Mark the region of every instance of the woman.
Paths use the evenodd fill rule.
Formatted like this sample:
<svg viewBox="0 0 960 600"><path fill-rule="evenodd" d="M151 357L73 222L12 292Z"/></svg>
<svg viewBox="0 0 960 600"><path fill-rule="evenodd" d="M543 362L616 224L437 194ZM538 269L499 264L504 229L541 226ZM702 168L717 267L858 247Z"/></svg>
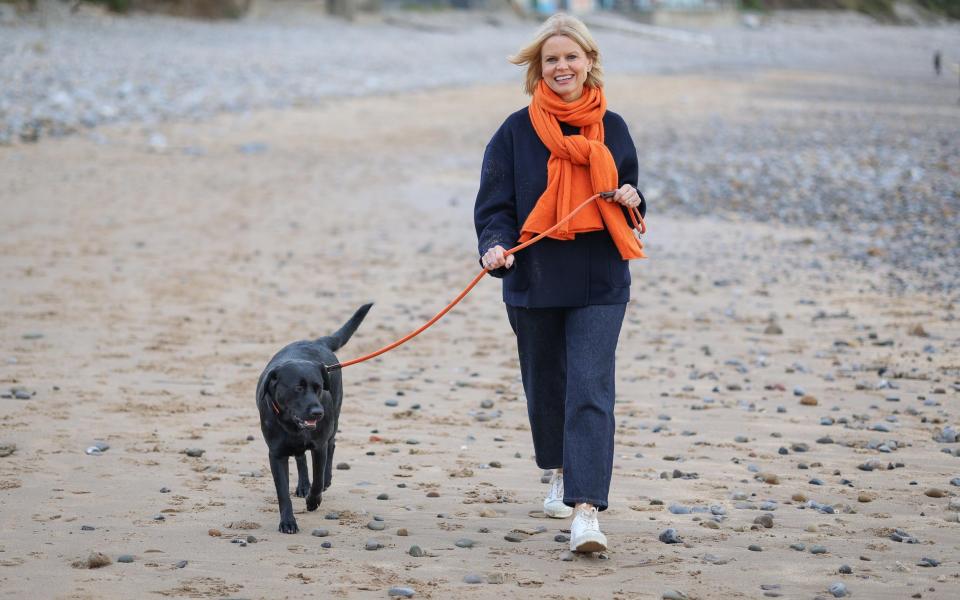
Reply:
<svg viewBox="0 0 960 600"><path fill-rule="evenodd" d="M623 118L606 110L599 51L586 26L577 19L560 13L547 20L530 43L509 60L527 67L525 91L533 97L529 106L507 117L486 148L474 216L482 264L493 276L503 278L503 297L512 329L516 334L522 375L537 462L542 469L555 469L543 511L550 517L565 518L576 512L571 528L571 551L587 552L604 550L608 542L599 527L597 513L606 509L612 469L614 437L614 354L630 291L629 259L644 257L641 245L627 221L626 210L636 206L643 214L646 205L635 188L638 174L637 153ZM515 255L504 256L507 249L551 227L587 198L601 191L616 191L610 199L593 203L555 233Z"/></svg>

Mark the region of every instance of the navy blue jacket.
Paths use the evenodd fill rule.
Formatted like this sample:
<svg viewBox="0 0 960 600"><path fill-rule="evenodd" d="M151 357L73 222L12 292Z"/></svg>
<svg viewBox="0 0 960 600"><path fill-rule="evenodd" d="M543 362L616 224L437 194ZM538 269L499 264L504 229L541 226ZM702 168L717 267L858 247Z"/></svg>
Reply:
<svg viewBox="0 0 960 600"><path fill-rule="evenodd" d="M576 235L574 240L565 241L546 238L518 253L511 269L500 268L490 273L503 279L503 300L508 305L530 308L563 307L626 303L629 299L630 274L627 261L622 259L607 230ZM480 256L496 244L508 249L518 245L519 230L545 189L547 182L547 164L550 153L533 128L527 107L508 116L486 147L474 213ZM611 152L618 170L619 186L628 183L636 187L638 175L637 153L625 122L619 115L608 110L604 116L605 143ZM564 135L578 134L580 129L561 122ZM645 215L645 203L641 201L640 212Z"/></svg>

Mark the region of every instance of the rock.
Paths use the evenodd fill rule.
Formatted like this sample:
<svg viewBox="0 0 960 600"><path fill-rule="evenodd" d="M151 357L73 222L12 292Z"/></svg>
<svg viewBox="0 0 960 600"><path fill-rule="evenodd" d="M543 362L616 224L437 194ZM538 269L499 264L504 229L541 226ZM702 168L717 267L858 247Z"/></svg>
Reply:
<svg viewBox="0 0 960 600"><path fill-rule="evenodd" d="M180 560L182 561L178 561L175 565L176 568L180 569L184 568L189 564L187 560Z"/></svg>
<svg viewBox="0 0 960 600"><path fill-rule="evenodd" d="M199 448L187 448L182 451L182 453L190 457L202 457L206 450Z"/></svg>
<svg viewBox="0 0 960 600"><path fill-rule="evenodd" d="M462 548L473 548L475 544L473 540L466 538L462 538L455 541L455 546Z"/></svg>
<svg viewBox="0 0 960 600"><path fill-rule="evenodd" d="M568 535L560 533L562 534L559 534L555 535L554 540L555 542L564 543L569 542L570 539Z"/></svg>
<svg viewBox="0 0 960 600"><path fill-rule="evenodd" d="M388 596L391 597L410 598L414 597L415 593L412 588L406 587L395 586L388 589Z"/></svg>
<svg viewBox="0 0 960 600"><path fill-rule="evenodd" d="M365 545L365 549L369 551L379 550L384 546L376 540L370 540L366 541Z"/></svg>
<svg viewBox="0 0 960 600"><path fill-rule="evenodd" d="M80 568L95 569L110 565L112 561L109 556L99 552L91 552L86 559L76 561L71 565L76 568Z"/></svg>
<svg viewBox="0 0 960 600"><path fill-rule="evenodd" d="M674 590L668 590L663 592L661 596L662 600L689 600L689 597L685 594L681 592Z"/></svg>
<svg viewBox="0 0 960 600"><path fill-rule="evenodd" d="M755 552L762 552L763 550L761 546L754 544L752 544L748 546L748 550Z"/></svg>
<svg viewBox="0 0 960 600"><path fill-rule="evenodd" d="M341 463L337 463L336 468L338 470L350 470L350 467L351 468L349 464L345 462L339 462Z"/></svg>
<svg viewBox="0 0 960 600"><path fill-rule="evenodd" d="M0 457L6 457L12 455L17 449L16 443L4 443L0 445Z"/></svg>
<svg viewBox="0 0 960 600"><path fill-rule="evenodd" d="M838 572L841 574L852 574L852 568L848 565L844 564L839 567Z"/></svg>
<svg viewBox="0 0 960 600"><path fill-rule="evenodd" d="M397 407L399 402L395 399L389 399L384 402L384 404L388 407Z"/></svg>
<svg viewBox="0 0 960 600"><path fill-rule="evenodd" d="M780 482L779 476L775 474L771 473L759 473L756 478L768 484L774 485L778 485Z"/></svg>
<svg viewBox="0 0 960 600"><path fill-rule="evenodd" d="M315 537L325 537L329 536L329 531L326 529L318 528L312 530L311 535Z"/></svg>
<svg viewBox="0 0 960 600"><path fill-rule="evenodd" d="M772 528L774 524L773 516L766 514L757 517L753 520L754 524L762 525L765 528Z"/></svg>
<svg viewBox="0 0 960 600"><path fill-rule="evenodd" d="M479 516L486 518L493 518L498 516L498 513L494 509L488 507L482 508L479 513Z"/></svg>
<svg viewBox="0 0 960 600"><path fill-rule="evenodd" d="M409 536L409 531L405 528L399 528L396 533L397 536L405 537Z"/></svg>
<svg viewBox="0 0 960 600"><path fill-rule="evenodd" d="M464 583L471 584L480 584L484 582L484 578L482 576L475 574L468 574L463 578Z"/></svg>
<svg viewBox="0 0 960 600"><path fill-rule="evenodd" d="M804 395L799 402L801 405L808 406L818 406L818 400L814 396L808 395Z"/></svg>
<svg viewBox="0 0 960 600"><path fill-rule="evenodd" d="M821 545L814 545L810 547L809 553L816 555L829 553L826 547Z"/></svg>
<svg viewBox="0 0 960 600"><path fill-rule="evenodd" d="M378 500L387 500L389 499L389 495L386 493L381 493L375 498Z"/></svg>
<svg viewBox="0 0 960 600"><path fill-rule="evenodd" d="M408 554L413 557L417 557L417 558L425 556L425 552L417 545L413 545L408 549Z"/></svg>
<svg viewBox="0 0 960 600"><path fill-rule="evenodd" d="M927 557L923 557L917 564L918 566L925 567L937 567L940 565L940 561Z"/></svg>
<svg viewBox="0 0 960 600"><path fill-rule="evenodd" d="M80 531L94 531L95 529L95 527L88 525L82 525L80 529L82 530Z"/></svg>
<svg viewBox="0 0 960 600"><path fill-rule="evenodd" d="M833 596L837 598L846 597L849 593L844 583L840 582L836 582L829 586L828 590Z"/></svg>
<svg viewBox="0 0 960 600"><path fill-rule="evenodd" d="M660 533L658 540L662 542L668 544L674 544L683 543L675 528L669 528Z"/></svg>
<svg viewBox="0 0 960 600"><path fill-rule="evenodd" d="M808 501L808 499L806 495L802 493L794 493L791 497L791 501L797 502L804 503Z"/></svg>
<svg viewBox="0 0 960 600"><path fill-rule="evenodd" d="M426 495L426 497L431 498L436 498L440 496L439 492L435 491L429 491Z"/></svg>
<svg viewBox="0 0 960 600"><path fill-rule="evenodd" d="M496 585L505 583L506 577L504 573L500 572L495 572L487 574L487 583Z"/></svg>
<svg viewBox="0 0 960 600"><path fill-rule="evenodd" d="M918 337L929 337L929 334L925 330L922 324L916 324L909 328L907 332L908 335Z"/></svg>
<svg viewBox="0 0 960 600"><path fill-rule="evenodd" d="M518 543L523 541L528 537L518 533L512 532L504 536L504 538L506 541Z"/></svg>
<svg viewBox="0 0 960 600"><path fill-rule="evenodd" d="M927 496L933 498L943 498L948 494L944 490L937 488L929 488L923 493Z"/></svg>
<svg viewBox="0 0 960 600"><path fill-rule="evenodd" d="M769 335L783 335L783 330L778 324L774 323L769 323L764 330L764 334Z"/></svg>
<svg viewBox="0 0 960 600"><path fill-rule="evenodd" d="M489 399L485 399L481 401L481 408L484 409L488 410L494 408L494 401Z"/></svg>
<svg viewBox="0 0 960 600"><path fill-rule="evenodd" d="M384 530L386 526L385 522L381 521L374 520L367 522L367 528L371 530L378 531Z"/></svg>
<svg viewBox="0 0 960 600"><path fill-rule="evenodd" d="M805 544L801 543L795 543L790 545L790 548L796 551L804 551L806 547Z"/></svg>
<svg viewBox="0 0 960 600"><path fill-rule="evenodd" d="M858 494L858 502L864 503L868 503L874 501L878 497L877 493L865 491L860 491Z"/></svg>
<svg viewBox="0 0 960 600"><path fill-rule="evenodd" d="M120 563L133 563L134 559L133 555L127 554L123 554L118 557L117 562Z"/></svg>
<svg viewBox="0 0 960 600"><path fill-rule="evenodd" d="M327 549L331 548L332 547L332 543L328 541L326 541L321 543L321 547Z"/></svg>
<svg viewBox="0 0 960 600"><path fill-rule="evenodd" d="M325 513L324 519L327 520L338 520L340 517L339 513L335 512L330 512L326 514Z"/></svg>

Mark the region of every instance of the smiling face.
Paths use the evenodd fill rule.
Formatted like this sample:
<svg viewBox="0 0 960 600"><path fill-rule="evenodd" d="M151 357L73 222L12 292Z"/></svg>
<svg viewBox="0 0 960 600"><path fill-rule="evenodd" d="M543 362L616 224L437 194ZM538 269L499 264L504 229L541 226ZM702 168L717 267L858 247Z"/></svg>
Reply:
<svg viewBox="0 0 960 600"><path fill-rule="evenodd" d="M594 63L579 44L570 38L563 35L554 35L546 40L541 49L541 66L542 76L548 87L566 102L572 102L580 98L589 71Z"/></svg>

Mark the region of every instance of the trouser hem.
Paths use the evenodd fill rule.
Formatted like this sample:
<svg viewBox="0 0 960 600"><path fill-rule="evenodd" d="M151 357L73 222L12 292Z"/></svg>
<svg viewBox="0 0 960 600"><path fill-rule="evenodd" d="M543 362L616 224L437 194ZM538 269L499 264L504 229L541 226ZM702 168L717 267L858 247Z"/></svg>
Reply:
<svg viewBox="0 0 960 600"><path fill-rule="evenodd" d="M585 497L575 498L568 498L564 497L563 502L567 506L575 508L577 504L586 503L591 504L597 508L600 513L604 511L609 507L606 501L599 500Z"/></svg>

